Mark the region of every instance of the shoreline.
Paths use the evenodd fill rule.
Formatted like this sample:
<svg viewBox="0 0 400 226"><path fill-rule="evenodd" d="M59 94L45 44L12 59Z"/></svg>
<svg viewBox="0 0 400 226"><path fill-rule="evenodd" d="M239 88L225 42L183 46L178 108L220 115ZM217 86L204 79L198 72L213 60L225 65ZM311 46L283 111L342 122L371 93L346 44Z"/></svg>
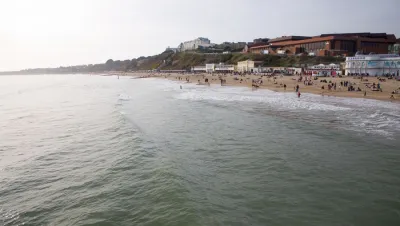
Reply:
<svg viewBox="0 0 400 226"><path fill-rule="evenodd" d="M207 79L210 84L221 85L220 77L226 80L226 82L223 86L247 87L252 89L252 79L263 82L256 89L267 89L276 92L291 92L295 93L295 86L299 86L300 93L309 93L324 96L342 97L364 99L370 99L400 103L400 93L392 95L396 98L390 100L391 92L396 89L400 89L400 81L392 80L387 80L384 82L380 82L376 77L368 77L368 82L362 81L359 79L351 77L344 77L340 78L332 77L318 77L318 80L312 80L313 85L305 85L297 80L301 77L297 75L289 76L273 76L276 78L257 75L230 75L232 74L222 75L201 73L199 74L155 73L130 73L123 76L139 76L136 78L158 78L187 83L186 79L189 79L189 83L193 84L206 85L205 80ZM329 81L338 85L340 82L349 81L356 88L360 87L362 91L347 91L348 87L342 87L335 90L328 90ZM380 83L382 88L382 92L369 90L364 84L371 84L373 83ZM328 83L321 82L321 80L326 80ZM286 90L284 89L283 84L286 84ZM323 85L326 89L320 89ZM363 91L367 92L365 97Z"/></svg>

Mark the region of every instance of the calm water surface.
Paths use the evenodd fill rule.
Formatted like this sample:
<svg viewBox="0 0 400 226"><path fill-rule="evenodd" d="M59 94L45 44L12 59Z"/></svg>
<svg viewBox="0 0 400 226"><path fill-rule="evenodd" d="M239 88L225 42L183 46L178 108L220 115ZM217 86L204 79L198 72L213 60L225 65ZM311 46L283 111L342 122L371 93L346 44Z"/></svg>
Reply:
<svg viewBox="0 0 400 226"><path fill-rule="evenodd" d="M178 83L157 79L139 79L78 75L38 75L34 76L0 76L0 225L169 225L173 226L250 225L350 225L400 225L400 104L370 100L327 97L305 94L299 99L292 93L277 93L265 90L253 91L246 88L212 86L208 87L184 84L182 91Z"/></svg>

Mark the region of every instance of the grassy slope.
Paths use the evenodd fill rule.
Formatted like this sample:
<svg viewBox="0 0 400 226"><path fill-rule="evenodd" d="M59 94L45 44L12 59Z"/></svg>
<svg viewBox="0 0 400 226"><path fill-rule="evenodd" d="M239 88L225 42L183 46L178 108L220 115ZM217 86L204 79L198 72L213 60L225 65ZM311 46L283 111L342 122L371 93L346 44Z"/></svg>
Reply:
<svg viewBox="0 0 400 226"><path fill-rule="evenodd" d="M286 67L295 66L299 67L302 65L306 64L310 65L336 63L344 62L345 59L333 57L321 57L299 56L276 56L270 55L248 54L235 53L229 54L208 54L184 52L174 54L170 52L165 52L155 56L148 57L139 61L138 70L163 69L189 69L193 66L203 65L207 63L214 63L237 64L237 62L249 59L263 62L263 66L279 66Z"/></svg>

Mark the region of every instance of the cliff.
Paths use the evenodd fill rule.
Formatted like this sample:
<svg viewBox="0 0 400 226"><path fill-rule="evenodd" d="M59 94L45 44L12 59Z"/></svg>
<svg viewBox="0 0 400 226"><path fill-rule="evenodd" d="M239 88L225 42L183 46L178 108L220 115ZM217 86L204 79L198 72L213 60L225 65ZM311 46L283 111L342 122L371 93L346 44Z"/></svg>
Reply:
<svg viewBox="0 0 400 226"><path fill-rule="evenodd" d="M109 59L106 63L100 64L79 65L77 66L52 68L43 68L29 69L11 72L0 72L0 74L34 74L87 73L100 73L110 71L127 71L148 70L152 70L156 69L165 70L169 69L190 70L192 66L203 65L209 63L215 63L236 64L240 61L248 60L263 61L263 66L296 67L301 67L307 65L338 63L343 62L345 58L329 57L297 56L285 56L267 55L253 54L231 53L227 54L215 53L207 53L183 52L175 53L171 51L167 51L154 56L142 57L135 59L122 61Z"/></svg>

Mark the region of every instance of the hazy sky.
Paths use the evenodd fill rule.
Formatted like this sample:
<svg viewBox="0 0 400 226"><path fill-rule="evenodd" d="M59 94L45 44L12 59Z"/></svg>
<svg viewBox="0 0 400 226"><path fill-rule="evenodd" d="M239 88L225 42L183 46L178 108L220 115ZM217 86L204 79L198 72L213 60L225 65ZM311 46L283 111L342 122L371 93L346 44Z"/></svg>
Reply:
<svg viewBox="0 0 400 226"><path fill-rule="evenodd" d="M175 47L183 41L206 36L214 43L220 43L224 41L249 41L259 37L267 37L272 38L284 35L317 35L322 33L357 32L388 32L400 37L400 0L246 0L204 0L200 1L184 0L0 0L0 71L42 67L53 67L105 62L107 59L122 60L161 53L167 46Z"/></svg>

